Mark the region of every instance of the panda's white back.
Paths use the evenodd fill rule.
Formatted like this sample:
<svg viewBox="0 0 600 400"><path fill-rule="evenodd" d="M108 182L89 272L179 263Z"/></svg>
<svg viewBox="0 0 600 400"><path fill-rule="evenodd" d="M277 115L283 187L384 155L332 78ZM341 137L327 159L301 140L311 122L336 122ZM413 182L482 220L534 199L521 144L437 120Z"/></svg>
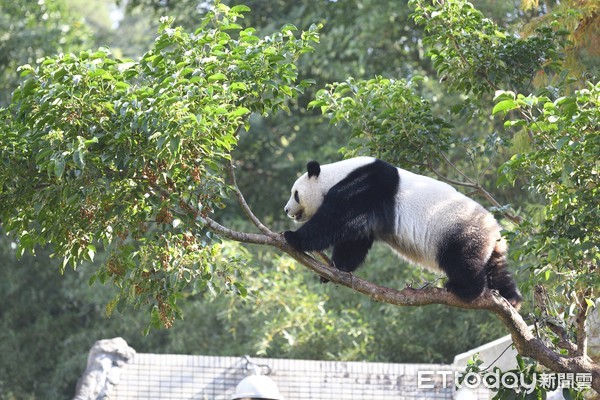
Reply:
<svg viewBox="0 0 600 400"><path fill-rule="evenodd" d="M439 270L437 258L437 252L441 240L459 224L480 233L482 237L495 238L489 240L489 244L482 251L481 257L488 260L497 241L501 239L500 229L494 217L478 203L457 191L451 186L443 182L398 168L400 182L397 197L396 224L396 235L383 238L394 250L407 260L434 270Z"/></svg>

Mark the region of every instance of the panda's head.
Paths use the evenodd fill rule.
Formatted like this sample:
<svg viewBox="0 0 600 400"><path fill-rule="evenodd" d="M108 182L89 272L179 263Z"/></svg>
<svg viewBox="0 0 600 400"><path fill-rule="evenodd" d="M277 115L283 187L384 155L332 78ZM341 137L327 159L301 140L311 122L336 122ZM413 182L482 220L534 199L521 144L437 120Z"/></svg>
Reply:
<svg viewBox="0 0 600 400"><path fill-rule="evenodd" d="M323 202L325 196L333 186L342 180L358 167L374 162L376 160L371 157L358 157L329 164L321 165L316 161L311 161L307 163L307 172L298 178L292 187L291 192L291 196L284 209L287 215L291 218L300 223L308 221L317 211Z"/></svg>
<svg viewBox="0 0 600 400"><path fill-rule="evenodd" d="M321 165L316 161L311 161L307 163L307 172L298 178L292 187L291 192L291 196L284 209L289 218L293 218L296 222L304 222L311 218L316 212L322 203L325 195L330 188L323 185L325 180L319 178L321 171Z"/></svg>

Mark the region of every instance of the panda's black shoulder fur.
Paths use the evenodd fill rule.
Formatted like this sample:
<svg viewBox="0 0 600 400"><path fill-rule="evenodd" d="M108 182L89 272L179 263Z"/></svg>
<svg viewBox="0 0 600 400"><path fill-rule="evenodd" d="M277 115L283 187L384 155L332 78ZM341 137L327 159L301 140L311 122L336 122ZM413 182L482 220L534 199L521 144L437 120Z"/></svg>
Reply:
<svg viewBox="0 0 600 400"><path fill-rule="evenodd" d="M365 215L369 218L370 222L379 224L392 222L395 214L396 198L399 185L399 176L397 168L381 160L375 159L374 162L358 167L330 189L326 195L322 206L328 204L332 207L338 207L350 214L358 216ZM391 225L389 229L394 230Z"/></svg>
<svg viewBox="0 0 600 400"><path fill-rule="evenodd" d="M285 232L285 238L292 246L302 251L313 251L322 250L333 246L333 260L338 268L347 271L353 271L363 262L376 236L394 232L396 197L400 181L397 168L383 161L377 159L370 163L360 166L344 177L328 191L315 215L295 232Z"/></svg>

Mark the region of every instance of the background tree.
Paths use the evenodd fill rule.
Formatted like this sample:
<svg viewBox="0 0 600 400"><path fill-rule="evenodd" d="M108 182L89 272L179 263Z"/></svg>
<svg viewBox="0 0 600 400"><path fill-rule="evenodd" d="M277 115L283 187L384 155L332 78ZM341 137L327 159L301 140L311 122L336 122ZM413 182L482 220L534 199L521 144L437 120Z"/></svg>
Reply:
<svg viewBox="0 0 600 400"><path fill-rule="evenodd" d="M28 0L18 2L0 1L0 30L4 33L0 39L0 105L9 103L11 92L17 84L18 80L17 67L24 64L33 64L38 58L67 50L88 46L89 32L84 24L72 15L62 2L41 2Z"/></svg>

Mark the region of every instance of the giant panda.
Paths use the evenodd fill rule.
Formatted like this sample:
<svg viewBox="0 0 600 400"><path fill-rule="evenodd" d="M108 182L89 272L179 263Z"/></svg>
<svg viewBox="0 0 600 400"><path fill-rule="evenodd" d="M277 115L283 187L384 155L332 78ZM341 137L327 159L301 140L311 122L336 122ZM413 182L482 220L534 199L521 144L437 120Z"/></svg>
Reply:
<svg viewBox="0 0 600 400"><path fill-rule="evenodd" d="M375 239L384 242L407 261L438 271L443 271L448 278L445 287L466 302L473 301L488 288L495 289L515 307L519 308L522 297L506 265L507 246L501 235L500 226L492 215L478 203L462 194L446 183L401 169L373 157L358 157L324 165L312 160L307 165L307 172L298 178L291 188L291 196L284 209L286 214L302 225L298 230L284 232L285 240L294 248L301 251L319 251L333 247L332 261L339 270L351 272L363 263Z"/></svg>

